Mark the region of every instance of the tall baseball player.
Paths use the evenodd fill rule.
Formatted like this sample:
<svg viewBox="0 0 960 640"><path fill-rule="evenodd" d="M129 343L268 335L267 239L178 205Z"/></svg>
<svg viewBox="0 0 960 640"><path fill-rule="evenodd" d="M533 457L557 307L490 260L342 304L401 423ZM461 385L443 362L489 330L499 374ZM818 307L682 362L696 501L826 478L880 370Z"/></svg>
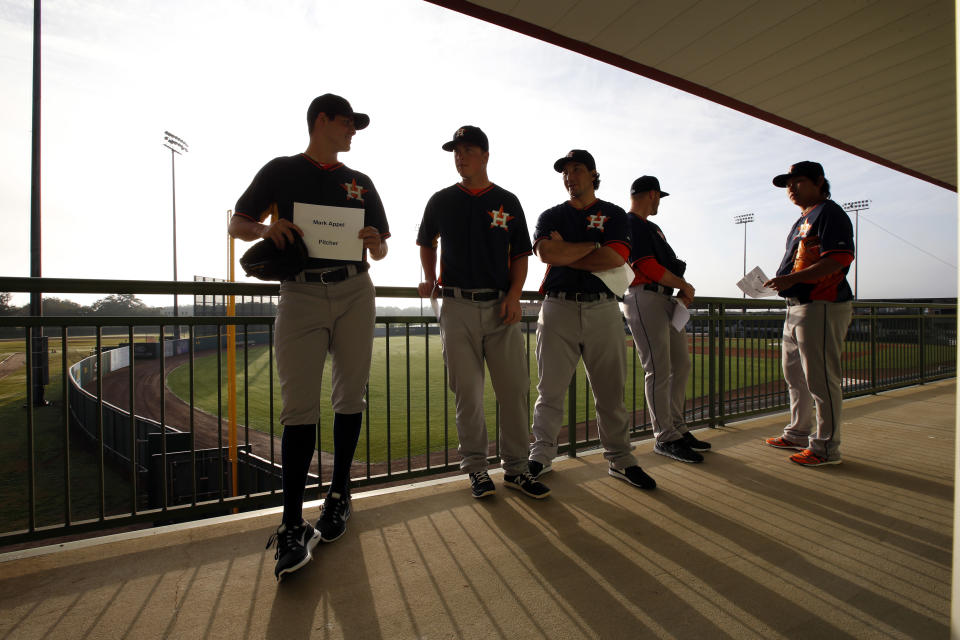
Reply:
<svg viewBox="0 0 960 640"><path fill-rule="evenodd" d="M660 199L670 195L662 190L655 176L640 176L631 186L631 204L629 213L631 244L630 261L635 277L624 298L624 310L645 374L645 394L656 441L654 452L683 462L698 463L704 459L698 451L710 450L711 444L697 439L684 425L685 392L690 366L686 331L676 331L671 322L676 303L688 306L694 298L695 288L682 278L687 265L675 255L659 226L649 219L658 214ZM679 290L678 301L671 298L675 287Z"/></svg>
<svg viewBox="0 0 960 640"><path fill-rule="evenodd" d="M275 329L277 367L283 406L280 419L284 426L281 451L284 508L282 522L266 546L277 544L275 574L278 581L310 562L313 549L319 541L330 542L343 535L351 510L349 490L350 469L359 435L371 360L376 298L368 270L367 255L378 261L387 254L388 223L378 194L370 178L339 163L337 154L349 151L354 133L370 124L368 115L354 112L346 99L326 93L312 101L306 114L310 141L304 154L276 158L263 166L237 203L228 231L241 240L271 239L280 249L304 231L294 220L295 203L352 209L363 216L363 226L357 235L363 244L355 260L325 259L317 248L311 248L306 268L291 280L283 281ZM334 471L316 529L302 519L302 504L309 466L315 450L315 435L320 413L320 385L327 352L332 356L332 404L334 411ZM262 223L272 211L277 214L271 224Z"/></svg>
<svg viewBox="0 0 960 640"><path fill-rule="evenodd" d="M610 475L642 489L654 489L657 483L637 465L629 438L629 421L624 399L626 364L623 323L616 296L592 273L622 266L629 256L630 246L627 215L619 206L595 198L599 177L593 156L585 150L574 149L553 164L555 171L562 173L569 200L542 213L537 222L534 237L534 251L548 267L541 289L545 296L537 325L538 392L533 421L534 442L531 448L529 467L532 476L537 477L549 471L558 448L557 440L563 416L563 400L578 362L582 357L594 397L600 438Z"/></svg>
<svg viewBox="0 0 960 640"><path fill-rule="evenodd" d="M468 473L473 497L480 498L495 494L495 487L487 472L488 437L483 407L484 363L488 366L501 413L500 451L502 455L505 485L534 498L546 498L550 489L530 476L526 465L529 442L526 401L529 384L526 353L519 323L522 314L519 300L526 275L531 246L523 211L517 197L488 180L489 145L487 137L480 128L468 125L459 128L442 149L452 152L461 181L434 194L426 205L417 239L425 279L418 287L421 296L434 296L439 283L444 299L440 320L443 351L449 374L449 383L456 400L456 419L462 470ZM438 279L436 273L438 238L441 246L441 273Z"/></svg>
<svg viewBox="0 0 960 640"><path fill-rule="evenodd" d="M764 284L784 298L787 306L782 341L782 365L790 396L791 420L781 436L765 439L766 444L775 448L800 450L789 457L793 462L810 467L841 463L840 436L842 401L841 376L841 356L842 344L852 316L852 294L846 275L855 256L852 224L843 209L830 199L830 187L820 163L805 161L793 164L788 173L773 177L773 185L786 189L790 200L803 211L787 237L786 250L776 276ZM816 431L813 430L813 404L816 408Z"/></svg>

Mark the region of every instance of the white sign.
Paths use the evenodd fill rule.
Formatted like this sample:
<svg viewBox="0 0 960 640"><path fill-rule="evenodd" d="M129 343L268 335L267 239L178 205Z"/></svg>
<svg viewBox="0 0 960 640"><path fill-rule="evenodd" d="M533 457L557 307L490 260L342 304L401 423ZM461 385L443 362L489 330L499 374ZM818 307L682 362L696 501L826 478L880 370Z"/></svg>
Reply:
<svg viewBox="0 0 960 640"><path fill-rule="evenodd" d="M308 251L309 257L332 260L361 261L363 253L363 241L357 236L363 226L365 209L308 204L295 202L293 208L293 222L304 232L303 239Z"/></svg>
<svg viewBox="0 0 960 640"><path fill-rule="evenodd" d="M768 297L776 295L776 291L762 285L769 280L762 270L758 266L749 272L736 285L748 296L753 298Z"/></svg>

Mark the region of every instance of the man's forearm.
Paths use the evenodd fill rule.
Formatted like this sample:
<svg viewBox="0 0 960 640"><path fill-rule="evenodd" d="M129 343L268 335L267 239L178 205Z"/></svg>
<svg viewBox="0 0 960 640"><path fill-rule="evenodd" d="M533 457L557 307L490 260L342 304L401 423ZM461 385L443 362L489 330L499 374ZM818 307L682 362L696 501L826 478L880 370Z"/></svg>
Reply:
<svg viewBox="0 0 960 640"><path fill-rule="evenodd" d="M420 259L425 282L436 282L436 272L437 252L436 248L420 246Z"/></svg>
<svg viewBox="0 0 960 640"><path fill-rule="evenodd" d="M258 240L263 237L263 234L267 226L260 223L240 215L232 216L228 225L228 233L233 237L245 241L249 241Z"/></svg>
<svg viewBox="0 0 960 640"><path fill-rule="evenodd" d="M589 254L567 265L569 267L591 272L602 271L612 269L622 265L625 261L621 255L609 247L601 247L591 251Z"/></svg>
<svg viewBox="0 0 960 640"><path fill-rule="evenodd" d="M844 265L828 257L819 259L821 260L808 267L792 274L796 278L797 282L806 283L815 283L832 274L842 269Z"/></svg>
<svg viewBox="0 0 960 640"><path fill-rule="evenodd" d="M572 266L572 263L585 257L595 249L595 244L588 242L567 242L563 240L548 239L539 240L536 246L536 251L542 262L555 266Z"/></svg>
<svg viewBox="0 0 960 640"><path fill-rule="evenodd" d="M528 260L526 255L515 259L511 263L509 272L510 278L510 287L506 296L519 299L522 294L522 289L526 279L528 267Z"/></svg>
<svg viewBox="0 0 960 640"><path fill-rule="evenodd" d="M665 270L663 275L659 280L659 284L669 287L678 289L684 286L685 280L669 271L670 270Z"/></svg>

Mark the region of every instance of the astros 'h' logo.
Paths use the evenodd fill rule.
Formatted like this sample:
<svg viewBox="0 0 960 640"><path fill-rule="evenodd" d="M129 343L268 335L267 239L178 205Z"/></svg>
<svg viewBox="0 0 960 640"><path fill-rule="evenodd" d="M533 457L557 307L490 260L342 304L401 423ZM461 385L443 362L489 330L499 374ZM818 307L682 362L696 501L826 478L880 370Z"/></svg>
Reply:
<svg viewBox="0 0 960 640"><path fill-rule="evenodd" d="M503 206L501 205L498 211L491 210L486 213L491 216L492 220L490 227L492 228L497 227L507 229L507 223L515 217L503 212Z"/></svg>
<svg viewBox="0 0 960 640"><path fill-rule="evenodd" d="M340 186L345 189L347 199L356 199L363 202L363 194L369 190L356 183L355 177L350 184L344 183Z"/></svg>
<svg viewBox="0 0 960 640"><path fill-rule="evenodd" d="M604 222L610 218L599 213L597 214L589 215L587 218L587 229L597 229L603 232L604 226Z"/></svg>

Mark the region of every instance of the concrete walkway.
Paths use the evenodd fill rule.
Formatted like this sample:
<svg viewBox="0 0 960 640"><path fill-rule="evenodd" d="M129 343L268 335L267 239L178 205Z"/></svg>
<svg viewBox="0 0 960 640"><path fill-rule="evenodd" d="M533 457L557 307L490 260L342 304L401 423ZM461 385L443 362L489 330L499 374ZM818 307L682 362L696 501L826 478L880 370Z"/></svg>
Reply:
<svg viewBox="0 0 960 640"><path fill-rule="evenodd" d="M641 462L660 485L648 494L609 477L599 454L558 462L545 480L554 491L550 499L536 502L500 487L495 498L473 501L462 478L356 495L348 534L338 542L318 547L314 562L278 587L273 580L273 551L263 548L278 519L276 510L0 555L0 638L522 638L948 638L953 510L955 380L848 401L845 406L844 464L811 470L789 463L787 453L764 446L761 438L780 433L784 413L697 433L715 446L703 465L685 465L653 454L650 441L638 444Z"/></svg>

